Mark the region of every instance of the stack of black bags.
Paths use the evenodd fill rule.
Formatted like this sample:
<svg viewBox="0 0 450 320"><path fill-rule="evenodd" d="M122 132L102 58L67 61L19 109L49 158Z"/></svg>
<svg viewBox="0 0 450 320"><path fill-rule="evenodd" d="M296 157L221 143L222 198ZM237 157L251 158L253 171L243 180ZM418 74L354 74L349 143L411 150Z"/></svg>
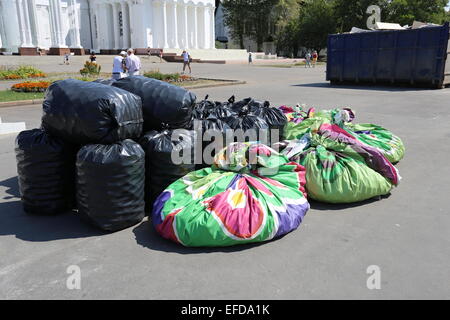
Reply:
<svg viewBox="0 0 450 320"><path fill-rule="evenodd" d="M82 218L105 230L113 231L125 228L141 221L144 216L144 185L145 155L140 145L133 141L141 136L143 126L142 105L140 97L123 90L102 84L69 79L55 82L48 89L44 103L41 129L34 129L21 132L16 139L16 155L18 168L19 184L24 210L29 213L54 214L77 208Z"/></svg>
<svg viewBox="0 0 450 320"><path fill-rule="evenodd" d="M41 214L55 214L77 208L81 217L104 230L113 231L122 229L140 222L147 213L151 211L153 202L162 191L175 181L190 172L212 164L204 161L202 155L210 142L203 141L204 133L212 129L224 133L229 130L268 129L280 129L280 135L287 120L282 112L269 106L268 102L259 102L250 98L236 102L234 96L226 102L209 101L208 97L197 103L195 94L175 85L141 76L133 76L114 81L85 82L71 79L54 82L48 89L44 103L41 128L21 132L16 139L16 152L20 191L25 212Z"/></svg>

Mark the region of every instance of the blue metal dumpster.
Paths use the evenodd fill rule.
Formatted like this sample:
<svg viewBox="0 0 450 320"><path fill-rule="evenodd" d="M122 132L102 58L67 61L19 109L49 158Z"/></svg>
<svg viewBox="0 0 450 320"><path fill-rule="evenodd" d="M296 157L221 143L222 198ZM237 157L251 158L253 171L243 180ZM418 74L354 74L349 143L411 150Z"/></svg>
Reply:
<svg viewBox="0 0 450 320"><path fill-rule="evenodd" d="M326 79L334 84L339 83L352 82L404 84L441 88L450 82L450 62L446 62L449 51L449 22L442 26L428 27L418 29L387 31L378 31L348 34L334 34L328 36Z"/></svg>

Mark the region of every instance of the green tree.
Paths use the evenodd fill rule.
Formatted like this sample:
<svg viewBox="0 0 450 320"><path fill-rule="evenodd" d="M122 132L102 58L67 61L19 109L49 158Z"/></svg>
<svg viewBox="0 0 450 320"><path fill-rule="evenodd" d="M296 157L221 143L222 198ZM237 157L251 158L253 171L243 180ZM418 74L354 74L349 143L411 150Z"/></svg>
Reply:
<svg viewBox="0 0 450 320"><path fill-rule="evenodd" d="M250 14L249 5L247 0L224 0L222 3L224 10L224 24L229 27L231 37L238 40L241 49L244 49L244 28Z"/></svg>
<svg viewBox="0 0 450 320"><path fill-rule="evenodd" d="M262 46L263 42L268 40L272 35L272 30L271 26L275 23L274 19L274 15L273 11L275 6L279 0L246 0L249 6L250 14L246 25L245 34L251 38L256 42L258 51L262 51Z"/></svg>
<svg viewBox="0 0 450 320"><path fill-rule="evenodd" d="M414 20L439 24L443 23L446 19L447 14L445 8L448 0L392 0L387 7L387 16L385 21L397 23L404 25L412 25Z"/></svg>
<svg viewBox="0 0 450 320"><path fill-rule="evenodd" d="M299 48L298 32L300 8L304 4L305 0L279 0L277 4L274 7L273 12L276 29L275 36L276 45L278 54L282 52L291 54L292 56L296 56Z"/></svg>
<svg viewBox="0 0 450 320"><path fill-rule="evenodd" d="M329 0L307 0L301 8L300 12L298 30L299 30L298 39L302 46L309 48L313 48L320 52L320 50L326 47L328 35L336 32L336 23L333 8L333 1Z"/></svg>
<svg viewBox="0 0 450 320"><path fill-rule="evenodd" d="M371 5L377 5L382 9L381 13L382 21L384 21L385 14L385 10L388 5L389 0L333 0L333 8L336 19L337 30L339 33L348 32L350 31L352 27L356 27L366 29L367 25L366 23L369 16L366 12L367 8Z"/></svg>

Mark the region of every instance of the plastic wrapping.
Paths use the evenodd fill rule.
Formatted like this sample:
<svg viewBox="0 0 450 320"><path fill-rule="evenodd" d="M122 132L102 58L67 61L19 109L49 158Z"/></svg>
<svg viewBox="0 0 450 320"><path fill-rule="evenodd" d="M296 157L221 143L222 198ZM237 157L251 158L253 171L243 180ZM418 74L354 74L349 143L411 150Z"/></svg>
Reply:
<svg viewBox="0 0 450 320"><path fill-rule="evenodd" d="M153 202L156 198L165 188L178 179L190 172L195 170L195 165L194 161L195 153L195 132L187 130L181 129L176 130L179 135L177 139L173 134L173 130L166 129L162 131L148 131L139 141L145 153L146 161L146 173L145 177L146 181L146 189L145 193L146 209L147 213L151 210ZM182 157L178 163L174 163L172 155Z"/></svg>
<svg viewBox="0 0 450 320"><path fill-rule="evenodd" d="M28 213L41 214L57 214L71 209L74 203L75 189L75 163L76 149L72 146L62 141L61 139L52 137L40 129L33 129L20 132L16 139L15 146L19 186L24 211Z"/></svg>
<svg viewBox="0 0 450 320"><path fill-rule="evenodd" d="M233 130L242 130L243 132L247 132L248 135L243 139L245 141L240 141L241 139L236 138L234 142L239 142L260 141L269 144L270 138L270 128L266 121L256 116L249 113L249 109L247 107L243 107L241 111L239 112L238 117L230 117L223 119Z"/></svg>
<svg viewBox="0 0 450 320"><path fill-rule="evenodd" d="M42 127L50 133L72 143L81 145L91 143L100 143L107 144L130 138L138 138L142 133L143 120L142 113L142 105L139 97L123 90L98 83L68 79L54 82L48 89L43 107Z"/></svg>
<svg viewBox="0 0 450 320"><path fill-rule="evenodd" d="M193 172L171 184L156 200L152 214L152 222L158 233L163 237L185 246L206 246L210 247L227 246L266 241L279 237L298 228L309 208L304 190L305 180L305 171L303 167L294 162L290 162L283 156L263 145L235 143L223 150L216 156L217 162L215 166ZM248 164L253 155L256 160L250 168ZM235 161L231 164L226 163L227 156Z"/></svg>
<svg viewBox="0 0 450 320"><path fill-rule="evenodd" d="M189 127L193 108L195 104L196 98L195 94L183 88L161 81L141 76L132 76L120 79L113 83L113 87L118 87L133 93L141 97L142 101L144 121L144 131L155 129L157 130L162 128L162 124L166 124L173 128L185 128Z"/></svg>
<svg viewBox="0 0 450 320"><path fill-rule="evenodd" d="M231 110L229 102L221 102L208 100L208 94L203 101L196 103L193 112L193 118L199 119L212 118L222 119L228 117L237 116L237 113Z"/></svg>
<svg viewBox="0 0 450 320"><path fill-rule="evenodd" d="M360 124L348 124L344 127L357 138L361 142L368 145L376 148L392 163L396 163L400 161L404 156L405 151L405 147L401 139L388 130L380 126L372 124L366 123Z"/></svg>
<svg viewBox="0 0 450 320"><path fill-rule="evenodd" d="M141 221L145 215L144 209L145 161L145 155L140 145L128 139L123 141L109 145L91 144L82 147L77 154L77 204L81 217L106 231L116 231L133 225Z"/></svg>
<svg viewBox="0 0 450 320"><path fill-rule="evenodd" d="M117 79L110 78L108 79L97 79L92 82L100 83L106 85L112 85L116 80Z"/></svg>
<svg viewBox="0 0 450 320"><path fill-rule="evenodd" d="M306 188L310 197L315 200L332 203L350 203L364 200L389 193L391 189L399 183L400 177L396 169L380 151L359 141L347 131L337 125L328 123L324 118L322 123L316 123L311 128L310 132L296 143L301 146L300 150L288 146L286 150L290 159L306 167ZM308 144L303 143L305 139L309 140Z"/></svg>
<svg viewBox="0 0 450 320"><path fill-rule="evenodd" d="M271 130L278 130L278 134L276 138L272 136L272 139L276 139L280 142L283 138L284 134L284 128L287 123L287 119L283 112L279 109L270 107L268 100L261 106L251 108L251 114L263 119L269 126ZM276 141L270 141L273 143Z"/></svg>

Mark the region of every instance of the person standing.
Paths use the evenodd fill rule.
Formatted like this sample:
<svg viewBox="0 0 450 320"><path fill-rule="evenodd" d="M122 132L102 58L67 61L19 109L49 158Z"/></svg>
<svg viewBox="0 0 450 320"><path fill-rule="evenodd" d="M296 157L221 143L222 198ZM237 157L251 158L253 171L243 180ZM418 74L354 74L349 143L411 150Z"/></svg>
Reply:
<svg viewBox="0 0 450 320"><path fill-rule="evenodd" d="M312 56L312 64L314 68L315 68L318 58L318 54L316 50L314 50Z"/></svg>
<svg viewBox="0 0 450 320"><path fill-rule="evenodd" d="M163 54L163 50L161 49L160 48L159 53L160 63L162 63Z"/></svg>
<svg viewBox="0 0 450 320"><path fill-rule="evenodd" d="M128 75L132 76L133 75L139 75L139 74L141 67L141 62L139 57L138 57L134 54L134 50L130 48L130 49L127 50L128 55L126 58L126 67L128 74Z"/></svg>
<svg viewBox="0 0 450 320"><path fill-rule="evenodd" d="M310 69L311 65L311 53L308 51L305 56L305 68L309 67Z"/></svg>
<svg viewBox="0 0 450 320"><path fill-rule="evenodd" d="M252 54L253 53L249 52L248 61L249 65L252 64Z"/></svg>
<svg viewBox="0 0 450 320"><path fill-rule="evenodd" d="M185 73L185 69L187 65L189 69L189 73L191 73L190 61L191 59L189 53L185 50L184 49L182 53L183 61L183 72L181 73Z"/></svg>
<svg viewBox="0 0 450 320"><path fill-rule="evenodd" d="M122 78L125 76L124 61L127 55L128 54L124 51L121 51L119 55L115 57L114 56L113 62L112 79L113 79L117 80Z"/></svg>

